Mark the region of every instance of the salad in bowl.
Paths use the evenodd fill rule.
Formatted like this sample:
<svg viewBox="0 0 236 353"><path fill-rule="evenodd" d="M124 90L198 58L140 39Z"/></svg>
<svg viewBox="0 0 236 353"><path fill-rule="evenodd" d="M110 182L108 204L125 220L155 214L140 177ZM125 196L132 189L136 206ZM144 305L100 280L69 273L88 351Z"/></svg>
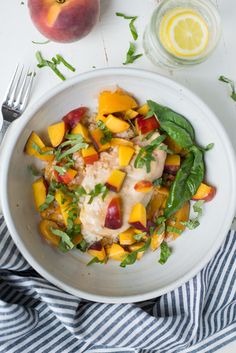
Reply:
<svg viewBox="0 0 236 353"><path fill-rule="evenodd" d="M30 165L30 169L37 178L32 184L35 206L40 215L39 230L44 240L64 253L73 249L79 251L86 252L92 257L88 264L103 263L112 260L118 261L121 267L132 265L150 250L155 251L160 248L160 263L164 265L171 253L168 242L177 239L186 228L193 229L199 226L203 203L211 200L216 195L216 188L205 181L204 153L213 147L213 142L205 147L198 146L195 141L195 132L190 122L182 115L151 100L142 105L129 93L119 88L113 91L101 91L98 98L98 108L96 113L90 112L88 107L79 107L70 112L58 122L47 127L50 144L43 141L41 137L33 130L25 146L25 153L42 161L41 171ZM194 208L195 217L190 217L191 200Z"/></svg>

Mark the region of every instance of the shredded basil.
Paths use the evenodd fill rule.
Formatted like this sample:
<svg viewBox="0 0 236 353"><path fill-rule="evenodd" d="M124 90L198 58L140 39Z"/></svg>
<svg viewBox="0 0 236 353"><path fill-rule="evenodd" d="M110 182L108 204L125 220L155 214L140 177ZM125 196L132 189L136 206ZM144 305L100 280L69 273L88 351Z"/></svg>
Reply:
<svg viewBox="0 0 236 353"><path fill-rule="evenodd" d="M231 88L231 93L230 97L235 101L236 101L236 95L235 86L234 82L230 79L224 76L220 76L218 79L219 81L229 84Z"/></svg>
<svg viewBox="0 0 236 353"><path fill-rule="evenodd" d="M126 61L122 64L125 65L130 64L137 60L139 58L143 56L143 54L135 54L136 50L136 48L135 44L130 42L130 45L126 55Z"/></svg>
<svg viewBox="0 0 236 353"><path fill-rule="evenodd" d="M204 200L200 200L194 203L196 204L193 205L193 209L196 214L197 212L197 216L193 219L191 219L185 222L180 222L184 225L191 230L195 229L196 228L200 225L199 219L202 215L203 212L202 207L205 201Z"/></svg>
<svg viewBox="0 0 236 353"><path fill-rule="evenodd" d="M100 119L98 122L97 120L97 125L103 132L104 136L101 138L100 143L103 145L111 141L111 140L113 136L111 132L104 123Z"/></svg>
<svg viewBox="0 0 236 353"><path fill-rule="evenodd" d="M138 35L137 30L134 24L134 23L138 17L136 16L126 16L125 14L117 12L116 15L116 16L121 17L125 19L130 20L129 26L131 34L132 34L134 40L136 41L138 39Z"/></svg>
<svg viewBox="0 0 236 353"><path fill-rule="evenodd" d="M105 186L107 185L102 184L98 183L100 184L96 184L93 190L88 193L89 196L90 194L90 200L89 198L88 204L91 204L93 202L94 198L100 195L101 193L103 201L107 195L109 191L109 189Z"/></svg>
<svg viewBox="0 0 236 353"><path fill-rule="evenodd" d="M149 247L151 242L151 238L149 237L144 245L145 246L143 246L137 250L132 252L126 256L122 262L120 263L120 267L126 267L127 265L131 265L135 263L137 259L137 255L139 252L143 252L147 250Z"/></svg>
<svg viewBox="0 0 236 353"><path fill-rule="evenodd" d="M168 245L165 241L163 241L160 246L160 250L161 250L160 256L159 263L163 265L164 264L165 264L168 259L169 258L171 254L171 250Z"/></svg>

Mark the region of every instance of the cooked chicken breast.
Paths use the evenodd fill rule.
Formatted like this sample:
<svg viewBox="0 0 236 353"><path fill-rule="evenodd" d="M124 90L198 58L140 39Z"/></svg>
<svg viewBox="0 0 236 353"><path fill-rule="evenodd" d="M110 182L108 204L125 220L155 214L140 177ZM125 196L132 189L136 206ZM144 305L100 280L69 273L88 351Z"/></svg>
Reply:
<svg viewBox="0 0 236 353"><path fill-rule="evenodd" d="M165 151L156 149L153 153L155 160L151 162L151 169L150 173L147 173L146 168L135 168L134 165L135 157L138 153L138 149L130 164L128 167L122 168L127 174L125 181L119 194L122 200L123 224L121 228L114 230L104 227L105 219L108 205L113 197L117 195L115 192L109 192L104 201L101 196L96 197L92 203L88 204L89 197L87 196L81 207L80 218L82 225L82 232L86 241L91 242L104 238L109 238L112 240L116 240L119 233L129 228L128 220L133 206L139 202L143 204L146 207L152 196L152 191L147 193L143 193L135 191L134 186L138 181L145 180L152 181L162 176L166 155ZM100 156L100 160L91 165L87 165L85 171L84 178L81 185L88 191L94 189L95 185L101 183L105 183L113 170L116 169L120 169L118 159L118 148L116 147L110 152L102 152ZM134 139L133 141L136 145L143 146L148 144L157 137L159 136L159 133L155 133L149 140L140 141L139 137Z"/></svg>

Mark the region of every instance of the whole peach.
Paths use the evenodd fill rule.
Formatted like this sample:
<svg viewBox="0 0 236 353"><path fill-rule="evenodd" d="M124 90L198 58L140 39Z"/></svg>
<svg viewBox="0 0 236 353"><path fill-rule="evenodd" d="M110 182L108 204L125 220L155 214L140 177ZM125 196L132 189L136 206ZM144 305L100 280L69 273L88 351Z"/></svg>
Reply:
<svg viewBox="0 0 236 353"><path fill-rule="evenodd" d="M91 30L98 20L99 14L100 0L29 0L28 5L31 17L33 22L37 28L44 36L53 41L60 42L71 42L76 41L87 35Z"/></svg>

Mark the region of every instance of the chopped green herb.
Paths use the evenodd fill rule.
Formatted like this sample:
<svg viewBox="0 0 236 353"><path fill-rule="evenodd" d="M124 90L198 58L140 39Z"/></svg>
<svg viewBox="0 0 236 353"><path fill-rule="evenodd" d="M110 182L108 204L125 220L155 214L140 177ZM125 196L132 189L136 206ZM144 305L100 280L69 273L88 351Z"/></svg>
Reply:
<svg viewBox="0 0 236 353"><path fill-rule="evenodd" d="M168 259L169 258L171 254L171 250L168 245L165 241L163 241L160 246L161 252L160 256L159 263L163 265L164 264L165 264Z"/></svg>
<svg viewBox="0 0 236 353"><path fill-rule="evenodd" d="M64 59L61 55L57 54L56 53L57 64L60 64L61 63L71 71L74 72L76 71L76 69Z"/></svg>
<svg viewBox="0 0 236 353"><path fill-rule="evenodd" d="M54 169L55 170L60 174L58 175L64 175L67 171L68 170L64 167L56 166L53 167Z"/></svg>
<svg viewBox="0 0 236 353"><path fill-rule="evenodd" d="M214 148L214 143L211 143L207 145L204 150L207 151L208 151Z"/></svg>
<svg viewBox="0 0 236 353"><path fill-rule="evenodd" d="M184 225L191 230L195 229L196 228L200 225L199 219L202 215L203 209L202 211L202 207L205 201L204 200L200 200L194 203L196 204L193 205L193 209L196 214L197 212L197 216L193 219L189 219L191 220L184 222L180 222Z"/></svg>
<svg viewBox="0 0 236 353"><path fill-rule="evenodd" d="M165 230L165 223L164 222L162 223L161 224L157 230L157 233L158 235L162 235Z"/></svg>
<svg viewBox="0 0 236 353"><path fill-rule="evenodd" d="M78 247L76 248L83 252L85 252L88 246L88 244L84 239L78 244L77 245L76 247Z"/></svg>
<svg viewBox="0 0 236 353"><path fill-rule="evenodd" d="M136 47L135 44L130 42L130 45L128 51L126 55L126 61L122 64L125 65L130 64L132 63L139 58L143 56L143 54L138 54L134 55L136 51Z"/></svg>
<svg viewBox="0 0 236 353"><path fill-rule="evenodd" d="M107 195L107 194L109 191L107 187L103 184L96 184L94 190L91 191L87 194L90 195L90 198L88 202L90 205L93 202L94 198L100 195L101 193L103 201Z"/></svg>
<svg viewBox="0 0 236 353"><path fill-rule="evenodd" d="M137 255L139 252L143 252L147 250L149 247L151 242L151 238L149 237L146 242L144 246L137 250L132 252L126 256L122 262L120 263L120 267L127 267L125 266L130 265L134 264L137 259Z"/></svg>
<svg viewBox="0 0 236 353"><path fill-rule="evenodd" d="M33 44L41 44L39 45L43 44L47 44L51 41L49 40L45 40L47 41L40 42L36 41L32 41Z"/></svg>
<svg viewBox="0 0 236 353"><path fill-rule="evenodd" d="M126 16L125 14L117 12L116 15L116 16L121 17L128 20L131 20L129 24L129 27L132 35L135 41L138 39L138 34L135 26L134 23L137 18L137 16Z"/></svg>
<svg viewBox="0 0 236 353"><path fill-rule="evenodd" d="M92 260L87 263L87 266L89 266L95 263L105 264L107 261L106 257L103 261L100 260L96 257L95 256Z"/></svg>
<svg viewBox="0 0 236 353"><path fill-rule="evenodd" d="M152 183L154 186L159 186L163 184L163 179L161 178L157 178L159 179L155 179Z"/></svg>
<svg viewBox="0 0 236 353"><path fill-rule="evenodd" d="M230 79L224 76L220 76L218 80L225 83L229 84L231 88L231 97L235 102L236 100L236 95L235 86L234 82Z"/></svg>
<svg viewBox="0 0 236 353"><path fill-rule="evenodd" d="M159 150L163 150L164 151L168 154L174 154L174 153L170 148L169 150L168 146L163 144L163 146L162 144L159 148Z"/></svg>
<svg viewBox="0 0 236 353"><path fill-rule="evenodd" d="M32 165L28 165L27 167L29 171L32 175L36 177L36 176L40 176L43 174Z"/></svg>
<svg viewBox="0 0 236 353"><path fill-rule="evenodd" d="M166 219L167 218L163 216L159 216L155 221L156 224L159 225L165 223Z"/></svg>
<svg viewBox="0 0 236 353"><path fill-rule="evenodd" d="M67 233L58 229L54 228L51 228L52 233L60 237L63 244L64 243L66 247L66 248L70 249L69 250L73 248L74 246L74 245L71 240Z"/></svg>
<svg viewBox="0 0 236 353"><path fill-rule="evenodd" d="M159 147L161 143L165 140L166 136L164 135L160 135L155 139L148 145L144 147L141 148L135 160L134 165L135 168L143 168L145 165L147 173L149 173L151 170L151 162L154 161L155 161L155 159L152 154L153 154L154 150Z"/></svg>
<svg viewBox="0 0 236 353"><path fill-rule="evenodd" d="M41 206L40 204L39 211L41 212L47 209L54 200L54 196L50 194L48 194L45 201Z"/></svg>
<svg viewBox="0 0 236 353"><path fill-rule="evenodd" d="M168 231L166 232L173 232L177 234L181 234L182 232L183 231L178 228L170 226L167 226L166 230Z"/></svg>
<svg viewBox="0 0 236 353"><path fill-rule="evenodd" d="M150 109L146 115L145 114L144 120L146 120L152 117L153 116L155 116L155 113L151 110Z"/></svg>
<svg viewBox="0 0 236 353"><path fill-rule="evenodd" d="M111 141L112 137L113 136L111 132L104 123L100 120L98 121L97 122L97 126L103 131L104 137L102 137L100 141L102 145L106 144L106 143Z"/></svg>
<svg viewBox="0 0 236 353"><path fill-rule="evenodd" d="M133 237L134 239L138 241L142 240L142 238L148 233L144 232L141 232L143 233L135 234Z"/></svg>
<svg viewBox="0 0 236 353"><path fill-rule="evenodd" d="M43 151L42 150L36 143L32 142L32 148L40 154L43 155L53 155L54 153L54 151L53 150Z"/></svg>

